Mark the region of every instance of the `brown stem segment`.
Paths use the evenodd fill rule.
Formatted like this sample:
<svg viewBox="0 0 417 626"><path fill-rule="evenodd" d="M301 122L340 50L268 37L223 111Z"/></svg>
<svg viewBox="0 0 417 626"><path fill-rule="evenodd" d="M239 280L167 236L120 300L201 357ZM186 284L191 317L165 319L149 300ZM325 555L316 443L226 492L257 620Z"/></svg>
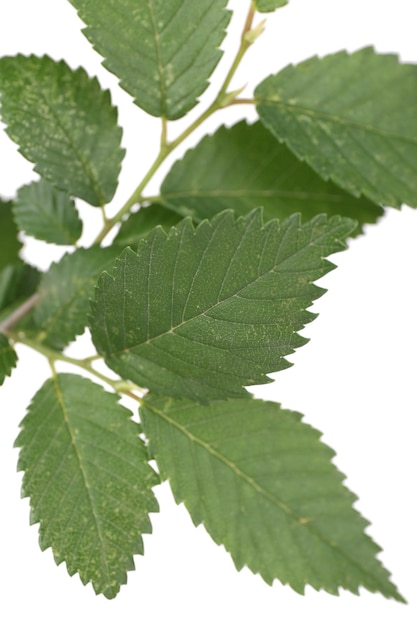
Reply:
<svg viewBox="0 0 417 626"><path fill-rule="evenodd" d="M13 329L14 325L26 316L36 305L39 299L39 295L35 293L26 300L7 317L0 325L0 333L6 333Z"/></svg>

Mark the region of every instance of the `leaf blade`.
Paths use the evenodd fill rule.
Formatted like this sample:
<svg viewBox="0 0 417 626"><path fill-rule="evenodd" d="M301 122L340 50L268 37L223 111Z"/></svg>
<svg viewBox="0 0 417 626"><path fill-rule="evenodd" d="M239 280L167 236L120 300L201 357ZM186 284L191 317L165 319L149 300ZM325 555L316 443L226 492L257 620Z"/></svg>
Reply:
<svg viewBox="0 0 417 626"><path fill-rule="evenodd" d="M13 203L12 201L6 201L0 198L0 272L7 265L18 261L19 257L19 252L22 245L18 238L18 231L14 220L12 211Z"/></svg>
<svg viewBox="0 0 417 626"><path fill-rule="evenodd" d="M299 211L306 220L321 213L343 215L359 221L358 233L362 224L375 222L383 210L365 198L355 198L329 181L325 181L304 163L300 162L284 144L280 144L259 122L249 125L243 121L230 128L221 127L214 135L204 137L197 147L188 151L183 159L176 162L162 184L161 189L163 202L185 216L190 215L194 220L209 219L222 210L231 208L239 215L244 215L255 207L263 207L265 219L284 219ZM239 168L234 166L239 161Z"/></svg>
<svg viewBox="0 0 417 626"><path fill-rule="evenodd" d="M89 311L89 299L93 296L95 284L102 271L111 269L116 258L120 252L120 248L111 246L106 248L95 246L88 249L81 248L70 254L66 254L59 262L52 264L48 272L43 276L39 286L39 300L34 313L34 320L37 327L41 332L41 340L51 348L61 350L78 335L83 332L87 324L87 315Z"/></svg>
<svg viewBox="0 0 417 626"><path fill-rule="evenodd" d="M134 567L132 555L143 554L142 534L152 532L148 513L158 510L151 488L157 484L156 476L149 466L146 449L138 434L137 426L131 420L131 413L117 402L116 397L90 381L71 374L59 374L56 378L47 381L36 395L23 422L15 445L21 448L18 469L25 472L23 483L23 496L31 499L32 523L40 522L40 543L42 550L51 546L57 563L65 561L70 575L78 572L84 585L91 581L96 593L102 593L109 598L115 597L121 585L126 583L126 572Z"/></svg>
<svg viewBox="0 0 417 626"><path fill-rule="evenodd" d="M64 61L56 62L47 56L41 57L17 55L16 57L5 57L0 60L0 85L2 118L7 126L6 131L19 146L19 150L27 159L35 164L35 170L45 179L71 195L82 199L94 206L101 206L110 201L114 194L124 152L120 147L121 130L117 125L117 110L111 105L109 92L101 90L97 79L91 79L82 68L73 71Z"/></svg>
<svg viewBox="0 0 417 626"><path fill-rule="evenodd" d="M15 351L10 344L6 336L0 333L0 387L4 382L6 377L11 375L12 371L16 366L17 362L17 355Z"/></svg>
<svg viewBox="0 0 417 626"><path fill-rule="evenodd" d="M254 0L254 4L257 11L262 12L271 12L288 4L288 0Z"/></svg>
<svg viewBox="0 0 417 626"><path fill-rule="evenodd" d="M74 245L80 237L82 232L82 224L73 200L64 192L60 191L44 180L40 180L25 186L20 189L13 208L13 213L17 224L21 230L38 239L58 245Z"/></svg>
<svg viewBox="0 0 417 626"><path fill-rule="evenodd" d="M356 497L341 484L344 478L331 463L334 452L319 440L322 434L302 422L300 414L285 410L275 403L251 399L217 401L208 406L196 405L192 401L150 396L145 399L141 410L142 422L163 479L169 479L177 503L184 502L196 526L202 522L216 543L223 544L231 554L238 571L246 565L270 584L277 578L303 594L305 584L337 594L339 586L358 594L359 586L404 601L374 555L381 550L363 531L368 524L351 506Z"/></svg>
<svg viewBox="0 0 417 626"><path fill-rule="evenodd" d="M354 195L364 194L376 203L397 207L404 203L417 207L417 186L415 174L415 164L417 160L417 118L416 111L417 91L417 67L399 63L396 55L377 55L372 48L365 48L352 54L341 52L320 59L314 57L296 66L289 66L276 75L268 78L257 87L255 96L261 121L280 141L284 141L300 159L304 159L325 179L329 178Z"/></svg>
<svg viewBox="0 0 417 626"><path fill-rule="evenodd" d="M208 79L221 57L219 47L224 37L229 15L225 8L226 0L201 0L197 3L192 0L151 0L126 0L122 3L113 1L104 5L96 0L70 0L87 26L84 32L95 48L105 59L104 66L121 79L121 86L134 97L136 104L151 115L172 120L180 118L197 104L197 98L207 87Z"/></svg>
<svg viewBox="0 0 417 626"><path fill-rule="evenodd" d="M136 247L141 239L146 237L153 229L159 225L166 231L172 226L176 225L182 218L182 216L167 208L162 205L157 204L153 204L145 207L141 207L139 211L130 215L122 224L120 229L115 238L113 243L122 246L127 246Z"/></svg>
<svg viewBox="0 0 417 626"><path fill-rule="evenodd" d="M244 386L269 382L266 374L289 366L284 357L306 342L296 332L315 317L305 309L324 292L312 283L334 266L323 257L344 247L340 240L352 230L354 223L347 219L318 217L301 227L297 215L280 226L276 220L263 225L260 210L235 221L232 211L225 211L210 222L203 222L195 229L189 219L185 220L165 234L162 229L155 229L147 239L140 242L137 255L128 248L119 258L113 276L103 274L98 283L90 325L93 342L110 367L121 376L156 392L205 401L222 397L246 395Z"/></svg>

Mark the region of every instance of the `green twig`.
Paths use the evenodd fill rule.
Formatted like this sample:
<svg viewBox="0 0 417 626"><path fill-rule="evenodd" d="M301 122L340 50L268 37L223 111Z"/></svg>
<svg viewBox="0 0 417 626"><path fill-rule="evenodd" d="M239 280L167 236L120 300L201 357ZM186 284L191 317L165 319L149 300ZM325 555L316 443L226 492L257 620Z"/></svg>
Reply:
<svg viewBox="0 0 417 626"><path fill-rule="evenodd" d="M234 100L230 102L230 106L233 105L254 105L256 104L256 100L252 98L235 98Z"/></svg>
<svg viewBox="0 0 417 626"><path fill-rule="evenodd" d="M232 80L247 50L253 42L248 35L252 30L252 26L255 13L255 9L251 6L248 12L241 36L240 45L237 53L229 71L220 90L218 97L219 101L226 94Z"/></svg>
<svg viewBox="0 0 417 626"><path fill-rule="evenodd" d="M93 243L99 244L113 228L126 214L130 212L133 206L144 201L148 202L160 200L161 196L144 197L142 193L161 165L171 153L175 149L212 115L217 111L231 105L253 103L252 99L239 99L242 88L232 92L228 92L229 87L239 65L247 50L261 33L263 28L263 23L252 29L253 19L256 12L251 4L240 39L240 45L231 66L217 95L211 105L175 139L169 143L167 136L167 120L162 118L160 149L158 154L140 183L119 211L111 218L107 218L104 207L102 207L102 212L104 224ZM81 359L75 359L47 347L38 340L27 338L21 333L12 332L13 326L29 312L36 304L39 296L35 294L26 301L1 324L0 331L6 333L13 341L27 346L42 354L48 359L53 372L55 372L55 361L61 361L79 367L110 386L117 392L123 393L140 402L140 398L132 391L136 390L141 396L146 391L122 380L111 379L93 368L92 363L99 355Z"/></svg>
<svg viewBox="0 0 417 626"><path fill-rule="evenodd" d="M140 397L133 393L133 389L142 395L146 391L121 379L112 379L99 372L91 366L91 361L97 357L89 357L85 359L76 359L54 350L42 344L37 341L23 336L19 333L8 332L8 334L14 343L19 343L28 347L36 351L46 357L54 373L55 371L55 363L59 361L71 364L80 368L112 387L116 392L125 394L139 402Z"/></svg>
<svg viewBox="0 0 417 626"><path fill-rule="evenodd" d="M142 201L142 192L148 183L153 177L156 172L169 153L168 149L160 147L161 148L155 160L144 177L141 182L126 202L114 217L108 220L94 241L95 245L101 243L105 237L112 229L123 217L126 214L131 210L134 205Z"/></svg>
<svg viewBox="0 0 417 626"><path fill-rule="evenodd" d="M174 140L170 142L167 139L167 120L162 117L162 126L160 148L158 155L148 171L138 186L122 207L113 217L107 221L93 243L99 244L113 228L126 214L130 212L133 206L144 201L142 193L161 165L171 153L215 112L236 103L247 103L236 99L243 89L239 89L229 94L228 89L239 65L246 52L263 30L263 22L252 30L252 26L255 13L255 8L251 4L241 36L239 48L218 94L210 106Z"/></svg>

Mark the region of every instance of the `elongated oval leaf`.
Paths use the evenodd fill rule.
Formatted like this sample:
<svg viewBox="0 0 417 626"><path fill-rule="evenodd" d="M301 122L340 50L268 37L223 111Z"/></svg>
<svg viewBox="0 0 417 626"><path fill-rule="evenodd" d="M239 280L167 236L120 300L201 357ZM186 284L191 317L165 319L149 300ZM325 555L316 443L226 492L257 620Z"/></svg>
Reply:
<svg viewBox="0 0 417 626"><path fill-rule="evenodd" d="M152 229L159 225L166 230L175 225L182 219L181 215L162 205L153 204L149 206L141 207L139 211L131 215L123 222L119 231L113 242L121 246L131 246L136 248L140 240L148 235Z"/></svg>
<svg viewBox="0 0 417 626"><path fill-rule="evenodd" d="M278 8L285 6L288 2L288 0L254 0L254 5L256 9L260 12L271 12Z"/></svg>
<svg viewBox="0 0 417 626"><path fill-rule="evenodd" d="M13 203L10 201L5 201L0 198L0 272L5 266L17 261L19 257L19 251L22 245L18 238L18 232L16 224L14 220L12 211Z"/></svg>
<svg viewBox="0 0 417 626"><path fill-rule="evenodd" d="M103 270L111 270L117 256L122 250L118 247L102 248L95 246L88 249L78 249L74 253L65 255L58 263L53 264L49 270L43 277L39 287L39 301L34 313L35 324L41 332L40 338L47 345L58 350L62 349L78 335L83 332L87 324L87 317L89 310L89 299L94 296L95 283Z"/></svg>
<svg viewBox="0 0 417 626"><path fill-rule="evenodd" d="M349 219L319 217L302 226L297 215L280 225L275 220L263 226L260 210L236 221L232 211L225 211L210 222L202 222L196 230L188 218L166 233L157 227L139 246L137 255L129 248L121 255L112 277L104 272L98 283L90 327L94 343L108 365L123 377L159 393L202 400L245 395L244 386L269 382L266 374L289 366L284 357L306 342L297 333L314 315L306 310L324 291L311 283L326 273L334 266L323 257L344 248L341 241L355 226Z"/></svg>
<svg viewBox="0 0 417 626"><path fill-rule="evenodd" d="M35 164L35 170L44 178L73 196L81 198L95 206L103 205L111 200L115 191L124 151L120 148L121 130L117 125L117 110L111 105L109 91L102 91L96 79L91 79L82 68L72 71L64 61L56 62L46 56L41 58L20 56L0 58L0 77L1 111L9 136L20 146L19 150L27 159Z"/></svg>
<svg viewBox="0 0 417 626"><path fill-rule="evenodd" d="M356 497L342 485L343 477L330 462L334 452L320 441L320 433L301 421L301 414L281 409L280 405L253 399L218 401L207 407L188 401L151 397L145 399L141 410L142 422L163 479L169 478L176 502L184 502L195 524L203 523L216 543L223 544L231 554L238 570L247 565L252 571L257 572L270 584L277 578L302 594L306 585L337 594L339 586L356 593L361 586L401 601L401 596L374 555L381 550L363 531L368 524L351 505Z"/></svg>
<svg viewBox="0 0 417 626"><path fill-rule="evenodd" d="M174 120L181 117L196 105L198 96L207 88L209 78L222 55L218 48L224 37L230 14L225 8L226 0L136 0L109 0L104 2L97 0L70 0L87 26L84 32L95 48L105 59L104 66L120 78L122 87L134 97L136 104L152 115Z"/></svg>
<svg viewBox="0 0 417 626"><path fill-rule="evenodd" d="M57 564L65 561L70 575L78 572L84 585L91 581L96 592L112 599L126 581L126 571L134 569L133 554L143 554L142 533L152 532L148 513L159 510L151 489L159 481L147 462L147 450L139 438L137 425L130 419L132 413L117 403L117 397L88 380L69 374L61 374L47 381L36 395L21 426L22 430L16 441L16 446L21 447L18 469L24 471L23 496L31 499L31 523L40 523L40 545L43 550L51 546Z"/></svg>
<svg viewBox="0 0 417 626"><path fill-rule="evenodd" d="M57 189L44 180L32 183L21 188L13 208L13 213L19 228L27 234L50 243L65 245L74 245L82 234L82 224L73 200L64 192Z"/></svg>
<svg viewBox="0 0 417 626"><path fill-rule="evenodd" d="M185 216L190 215L196 220L210 218L225 209L232 208L237 214L244 215L257 206L263 206L265 219L284 218L299 211L306 220L320 213L344 215L356 219L360 225L375 221L382 213L382 209L364 198L356 199L329 181L325 181L307 165L299 161L285 145L280 143L258 122L251 126L244 121L230 128L221 128L212 136L207 136L194 148L188 151L183 159L176 162L160 188L164 202Z"/></svg>
<svg viewBox="0 0 417 626"><path fill-rule="evenodd" d="M8 339L4 335L0 333L0 385L3 384L6 377L11 375L12 370L16 366L17 362L17 355L14 349L10 344Z"/></svg>
<svg viewBox="0 0 417 626"><path fill-rule="evenodd" d="M366 48L350 55L343 51L321 59L314 57L296 66L289 66L276 75L268 78L257 87L255 94L261 122L280 140L284 141L299 158L305 160L325 179L330 178L353 194L364 194L375 202L396 207L404 203L417 207L417 66L398 63L397 56L376 54L372 48Z"/></svg>

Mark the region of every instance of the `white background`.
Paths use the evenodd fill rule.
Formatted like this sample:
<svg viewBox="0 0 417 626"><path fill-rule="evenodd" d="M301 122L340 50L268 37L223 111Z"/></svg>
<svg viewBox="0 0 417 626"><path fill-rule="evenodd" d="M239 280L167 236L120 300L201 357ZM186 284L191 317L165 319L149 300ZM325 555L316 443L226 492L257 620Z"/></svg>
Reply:
<svg viewBox="0 0 417 626"><path fill-rule="evenodd" d="M307 589L305 598L276 582L272 588L247 570L237 573L228 554L213 543L202 527L194 528L184 507L175 505L166 485L156 488L162 511L152 517L154 534L145 538L146 557L136 557L137 571L129 573L129 581L114 601L94 596L91 586L83 587L77 575L69 579L64 564L56 568L50 549L42 554L37 545L37 526L29 527L29 501L19 499L21 476L16 474L17 451L12 446L29 400L49 374L45 359L22 348L19 368L1 390L0 419L1 506L0 529L0 622L11 626L29 623L47 626L99 623L103 626L114 624L246 625L305 624L336 625L367 624L414 626L417 622L415 502L416 455L415 448L417 331L416 326L417 213L405 207L400 211L389 210L380 224L367 228L367 235L352 242L349 251L333 257L339 267L319 283L330 291L313 306L320 317L303 332L311 341L291 358L296 366L278 374L276 383L259 389L259 394L305 414L307 421L324 432L324 440L337 451L336 464L348 477L346 484L360 497L356 507L373 522L368 531L384 550L380 556L409 603L407 607L362 590L359 597L342 591L339 598ZM351 51L372 43L379 52L399 52L403 61L417 62L415 0L349 0L291 0L288 6L268 16L267 31L248 55L234 82L235 89L248 82L253 85L288 63L346 48ZM72 6L65 0L2 0L0 12L0 54L33 53L66 59L73 68L81 64L113 91L125 132L124 145L129 150L113 210L117 209L134 188L158 148L159 123L137 109L112 76L100 67L100 60L80 33L80 23ZM10 198L18 187L34 178L31 169L5 135L0 137L0 194ZM213 81L217 86L233 55L249 1L235 0L229 4L237 13L224 47L227 51ZM243 117L254 118L250 107L234 107L223 115L218 114L186 143L190 147L202 134ZM28 241L26 255L34 263L45 268L52 258L43 245ZM88 219L86 246L97 230L99 211L83 209L83 217ZM183 125L181 120L170 129L173 137ZM212 86L204 100L206 104L216 91ZM157 192L157 181L148 191ZM190 113L193 120L200 109ZM62 249L52 255L58 259Z"/></svg>

